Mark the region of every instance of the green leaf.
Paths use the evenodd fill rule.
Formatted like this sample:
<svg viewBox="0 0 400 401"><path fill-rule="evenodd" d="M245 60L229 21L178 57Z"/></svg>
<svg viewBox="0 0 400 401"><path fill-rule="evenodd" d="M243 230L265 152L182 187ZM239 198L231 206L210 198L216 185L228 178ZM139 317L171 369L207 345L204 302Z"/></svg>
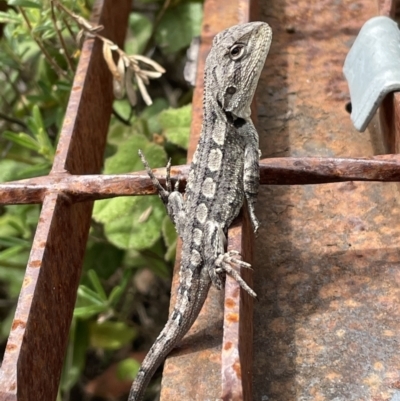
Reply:
<svg viewBox="0 0 400 401"><path fill-rule="evenodd" d="M13 306L4 319L4 316L0 322L0 341L2 342L6 340L7 340L11 330L16 308L16 306Z"/></svg>
<svg viewBox="0 0 400 401"><path fill-rule="evenodd" d="M84 267L85 271L89 271L90 269L94 269L100 278L106 280L113 274L114 274L121 264L124 256L124 251L122 251L111 244L107 243L94 243L87 246L84 262Z"/></svg>
<svg viewBox="0 0 400 401"><path fill-rule="evenodd" d="M45 128L42 117L40 111L39 107L36 105L34 105L32 111L32 120L35 125L35 127L38 131L38 129L42 129L44 130Z"/></svg>
<svg viewBox="0 0 400 401"><path fill-rule="evenodd" d="M87 322L77 319L73 319L71 326L68 347L64 363L60 386L63 391L69 391L77 382L84 368L86 359L86 353L89 343L89 335Z"/></svg>
<svg viewBox="0 0 400 401"><path fill-rule="evenodd" d="M128 127L120 122L113 119L108 133L108 144L113 145L119 146L124 143L131 138L137 135L142 135L141 127L137 123L136 119L132 117L133 123L132 127ZM116 109L119 110L120 103L114 102L114 105L117 105ZM117 101L120 102L126 102L124 101Z"/></svg>
<svg viewBox="0 0 400 401"><path fill-rule="evenodd" d="M95 322L90 323L90 340L91 346L98 348L113 350L118 349L131 342L136 335L135 330L124 323L120 322L105 321L101 323Z"/></svg>
<svg viewBox="0 0 400 401"><path fill-rule="evenodd" d="M125 264L135 269L144 268L149 268L159 276L164 278L168 278L172 275L164 259L165 249L165 245L163 241L159 240L150 248L140 251L132 250L126 251Z"/></svg>
<svg viewBox="0 0 400 401"><path fill-rule="evenodd" d="M152 134L161 132L161 127L157 117L159 113L168 108L170 103L164 98L153 98L153 104L145 108L141 115L141 119L147 120L148 134Z"/></svg>
<svg viewBox="0 0 400 401"><path fill-rule="evenodd" d="M40 9L42 8L41 4L36 3L32 1L26 0L8 0L8 5L13 6L19 6L29 8L35 8Z"/></svg>
<svg viewBox="0 0 400 401"><path fill-rule="evenodd" d="M159 199L155 197L125 197L108 200L96 201L93 216L95 220L104 224L104 232L109 241L116 246L122 249L135 249L139 250L151 247L161 236L161 226L165 213L164 207Z"/></svg>
<svg viewBox="0 0 400 401"><path fill-rule="evenodd" d="M15 179L21 179L26 178L35 177L43 175L47 175L50 169L51 169L51 165L50 163L46 161L46 162L36 164L36 165L23 168L20 169L17 173Z"/></svg>
<svg viewBox="0 0 400 401"><path fill-rule="evenodd" d="M123 293L123 289L119 286L115 286L112 290L109 297L108 301L109 305L114 306L118 303L119 300Z"/></svg>
<svg viewBox="0 0 400 401"><path fill-rule="evenodd" d="M117 368L117 378L122 381L133 381L137 374L140 368L140 364L136 359L132 358L128 358L119 362Z"/></svg>
<svg viewBox="0 0 400 401"><path fill-rule="evenodd" d="M7 247L13 246L16 245L23 246L26 248L30 248L32 242L16 237L9 236L11 237L4 237L6 238L0 237L0 246Z"/></svg>
<svg viewBox="0 0 400 401"><path fill-rule="evenodd" d="M5 182L14 180L18 179L18 175L21 169L26 167L26 165L22 163L13 160L7 159L5 159L0 161L0 182Z"/></svg>
<svg viewBox="0 0 400 401"><path fill-rule="evenodd" d="M155 167L164 166L166 163L166 155L164 150L162 147L151 142L146 137L137 134L120 144L116 153L107 159L105 163L104 174L118 174L144 170L144 168L138 154L139 148L144 153L150 165Z"/></svg>
<svg viewBox="0 0 400 401"><path fill-rule="evenodd" d="M39 151L40 147L39 143L33 138L29 135L21 132L22 133L14 133L10 131L6 131L3 133L3 137L19 145L32 150Z"/></svg>
<svg viewBox="0 0 400 401"><path fill-rule="evenodd" d="M100 305L104 307L105 303L101 296L97 293L86 286L84 285L80 285L78 289L78 303L83 302L81 301L88 303L92 305Z"/></svg>
<svg viewBox="0 0 400 401"><path fill-rule="evenodd" d="M0 281L1 281L7 284L7 288L8 294L11 298L18 297L19 293L20 293L23 280L25 271L23 269L13 268L9 266L5 267L2 267L0 262Z"/></svg>
<svg viewBox="0 0 400 401"><path fill-rule="evenodd" d="M129 120L132 124L132 120L129 118L132 118L131 113L132 115L132 107L127 99L124 99L120 100L114 100L113 105L113 110L126 120ZM128 127L119 122L118 121L118 125L120 126L120 129L122 129L126 132Z"/></svg>
<svg viewBox="0 0 400 401"><path fill-rule="evenodd" d="M22 252L20 251L26 250L26 245L17 245L10 247L0 252L0 261L7 261L11 258L16 255L18 255Z"/></svg>
<svg viewBox="0 0 400 401"><path fill-rule="evenodd" d="M100 313L105 312L108 310L107 306L101 305L88 305L90 306L76 307L75 308L73 314L74 318L79 318L85 320L97 315Z"/></svg>
<svg viewBox="0 0 400 401"><path fill-rule="evenodd" d="M176 127L174 128L164 129L164 134L169 141L174 144L181 147L186 150L187 150L189 141L190 127Z"/></svg>
<svg viewBox="0 0 400 401"><path fill-rule="evenodd" d="M120 285L115 286L112 290L110 294L108 299L108 303L110 306L114 306L118 303L126 288L132 276L132 270L127 268L124 272Z"/></svg>
<svg viewBox="0 0 400 401"><path fill-rule="evenodd" d="M54 149L50 139L47 133L39 107L35 104L32 110L32 116L28 124L36 138L36 139L40 146L39 147L38 152L44 156L47 160L52 161L54 157Z"/></svg>
<svg viewBox="0 0 400 401"><path fill-rule="evenodd" d="M167 10L158 27L156 33L156 41L163 49L165 53L174 53L186 47L190 44L193 37L200 35L203 12L201 3L190 2L188 3L182 3L177 6Z"/></svg>
<svg viewBox="0 0 400 401"><path fill-rule="evenodd" d="M107 296L102 285L96 272L97 271L91 270L89 270L88 273L87 273L90 280L97 293L102 300L107 301Z"/></svg>
<svg viewBox="0 0 400 401"><path fill-rule="evenodd" d="M191 105L187 105L177 109L172 109L172 108L162 111L159 116L159 122L163 129L163 133L170 142L187 150L189 139L192 107Z"/></svg>
<svg viewBox="0 0 400 401"><path fill-rule="evenodd" d="M104 231L107 238L111 243L121 249L144 249L149 247L157 241L161 234L160 229L161 223L165 213L164 208L159 200L154 197L122 197L108 200L96 201L93 213L93 218L97 221L104 224ZM106 160L104 172L107 174L126 173L132 171L143 170L143 166L138 155L138 150L141 148L149 163L154 167L166 165L166 155L163 148L155 144L148 141L147 138L141 135L135 135L118 146L117 152Z"/></svg>
<svg viewBox="0 0 400 401"><path fill-rule="evenodd" d="M9 12L0 12L0 23L4 24L13 23L17 23L15 24L21 23L21 19L20 15L15 13L15 12L10 10Z"/></svg>

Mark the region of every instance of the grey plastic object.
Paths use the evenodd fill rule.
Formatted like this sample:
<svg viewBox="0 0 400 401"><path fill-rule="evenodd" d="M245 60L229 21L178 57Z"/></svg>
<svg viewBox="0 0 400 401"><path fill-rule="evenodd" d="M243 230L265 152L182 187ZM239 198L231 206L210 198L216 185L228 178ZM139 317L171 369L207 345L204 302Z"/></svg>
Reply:
<svg viewBox="0 0 400 401"><path fill-rule="evenodd" d="M363 26L345 60L343 70L349 86L352 106L351 118L355 128L363 133L385 96L391 92L400 90L400 32L396 23L391 18L380 16L368 20Z"/></svg>

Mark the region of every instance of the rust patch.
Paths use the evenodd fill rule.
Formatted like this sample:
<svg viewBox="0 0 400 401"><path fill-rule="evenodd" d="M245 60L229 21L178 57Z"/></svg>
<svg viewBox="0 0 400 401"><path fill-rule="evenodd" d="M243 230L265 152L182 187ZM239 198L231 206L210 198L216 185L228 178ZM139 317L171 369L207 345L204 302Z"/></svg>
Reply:
<svg viewBox="0 0 400 401"><path fill-rule="evenodd" d="M7 351L12 352L16 350L18 348L17 345L13 344L7 344L6 349Z"/></svg>
<svg viewBox="0 0 400 401"><path fill-rule="evenodd" d="M40 267L41 265L41 260L33 260L35 261L31 261L29 264L29 267L36 268Z"/></svg>
<svg viewBox="0 0 400 401"><path fill-rule="evenodd" d="M233 369L237 376L238 380L241 380L241 367L240 363L236 363L233 365Z"/></svg>
<svg viewBox="0 0 400 401"><path fill-rule="evenodd" d="M26 324L26 322L21 320L15 319L12 324L11 330L14 330L18 328L25 328Z"/></svg>
<svg viewBox="0 0 400 401"><path fill-rule="evenodd" d="M226 350L226 351L232 348L233 345L231 341L230 343L229 341L225 343L224 346L224 350Z"/></svg>
<svg viewBox="0 0 400 401"><path fill-rule="evenodd" d="M225 300L225 307L228 308L233 308L236 304L236 302L231 298L229 298Z"/></svg>
<svg viewBox="0 0 400 401"><path fill-rule="evenodd" d="M236 313L228 313L226 317L226 320L231 323L237 323L239 320L239 315Z"/></svg>
<svg viewBox="0 0 400 401"><path fill-rule="evenodd" d="M29 276L25 276L25 278L24 278L22 287L25 288L31 285L32 281L32 278Z"/></svg>

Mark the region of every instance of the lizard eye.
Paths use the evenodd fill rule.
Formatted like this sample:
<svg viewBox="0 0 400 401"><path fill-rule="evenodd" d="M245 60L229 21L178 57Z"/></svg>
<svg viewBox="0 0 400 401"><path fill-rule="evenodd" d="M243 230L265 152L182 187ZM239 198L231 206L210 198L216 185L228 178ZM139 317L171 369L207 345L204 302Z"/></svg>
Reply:
<svg viewBox="0 0 400 401"><path fill-rule="evenodd" d="M231 59L235 61L236 61L243 57L245 53L245 46L241 44L236 44L230 49L229 54Z"/></svg>

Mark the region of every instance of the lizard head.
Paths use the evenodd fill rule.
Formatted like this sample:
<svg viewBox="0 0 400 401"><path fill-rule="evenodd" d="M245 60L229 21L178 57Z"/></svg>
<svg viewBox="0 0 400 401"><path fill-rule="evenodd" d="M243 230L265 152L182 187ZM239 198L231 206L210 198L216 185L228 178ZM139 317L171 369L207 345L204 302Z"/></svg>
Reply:
<svg viewBox="0 0 400 401"><path fill-rule="evenodd" d="M217 100L218 105L225 114L229 113L230 117L246 119L250 118L250 105L254 95L259 77L271 44L272 31L268 24L261 22L253 22L234 26L223 31L215 36L212 48L207 58L206 64L207 78L210 85L206 86L206 91Z"/></svg>

